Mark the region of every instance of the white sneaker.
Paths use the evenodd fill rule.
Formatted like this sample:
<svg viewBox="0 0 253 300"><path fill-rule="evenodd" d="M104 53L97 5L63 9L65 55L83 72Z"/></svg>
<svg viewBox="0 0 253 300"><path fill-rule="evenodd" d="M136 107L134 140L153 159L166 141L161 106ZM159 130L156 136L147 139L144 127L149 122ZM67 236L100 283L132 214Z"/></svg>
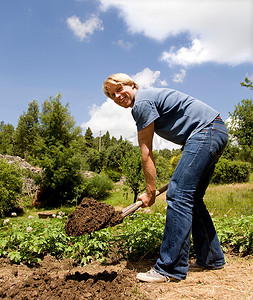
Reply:
<svg viewBox="0 0 253 300"><path fill-rule="evenodd" d="M171 279L167 276L163 275L159 273L155 270L152 268L151 270L145 273L139 273L137 274L136 279L137 279L141 281L148 282L154 282L158 283L165 282L169 282L170 280Z"/></svg>

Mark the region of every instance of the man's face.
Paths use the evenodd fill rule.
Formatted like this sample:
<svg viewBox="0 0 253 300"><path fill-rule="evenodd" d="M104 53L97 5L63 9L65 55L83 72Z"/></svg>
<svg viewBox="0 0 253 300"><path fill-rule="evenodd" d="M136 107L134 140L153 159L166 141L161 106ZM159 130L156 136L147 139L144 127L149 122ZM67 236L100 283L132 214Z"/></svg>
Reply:
<svg viewBox="0 0 253 300"><path fill-rule="evenodd" d="M108 92L109 90L110 97L115 103L124 108L133 107L134 103L135 94L136 90L134 86L135 85L124 85L120 84L116 85L111 83L108 83L107 86Z"/></svg>

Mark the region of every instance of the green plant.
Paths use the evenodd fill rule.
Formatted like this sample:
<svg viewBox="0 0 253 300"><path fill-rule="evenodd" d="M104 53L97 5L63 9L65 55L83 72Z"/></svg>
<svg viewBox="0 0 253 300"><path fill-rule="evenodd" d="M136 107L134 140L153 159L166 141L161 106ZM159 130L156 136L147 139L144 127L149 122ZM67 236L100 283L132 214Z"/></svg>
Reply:
<svg viewBox="0 0 253 300"><path fill-rule="evenodd" d="M126 153L123 159L122 160L122 167L123 175L124 173L126 179L125 184L129 187L130 187L134 194L134 197L133 202L136 202L139 193L144 190L144 185L143 187L144 180L144 176L142 168L141 152L140 149L135 147L131 151L131 152Z"/></svg>
<svg viewBox="0 0 253 300"><path fill-rule="evenodd" d="M104 171L107 176L114 182L116 182L120 180L122 176L122 173L120 172L118 172L114 170L109 169L105 169Z"/></svg>
<svg viewBox="0 0 253 300"><path fill-rule="evenodd" d="M104 262L109 258L112 252L117 254L119 258L121 257L133 260L158 256L164 228L165 219L165 215L157 213L156 214L138 213L126 218L122 224L112 228L108 228L82 236L72 237L66 235L64 228L66 217L59 213L56 218L48 219L28 218L24 219L12 218L0 222L0 257L8 256L12 262L19 263L21 262L29 264L39 263L42 258L48 254L60 258L70 258L80 265L84 265L92 261L97 260ZM242 255L249 255L253 253L253 216L237 218L215 218L214 222L222 247L225 252L231 252ZM193 249L191 244L191 255L193 255Z"/></svg>
<svg viewBox="0 0 253 300"><path fill-rule="evenodd" d="M165 215L159 214L159 213L151 215L143 213L133 215L129 218L128 222L124 222L120 228L120 234L114 238L118 244L119 250L123 255L125 257L136 260L145 257L153 257L159 253L160 246L163 234L165 221Z"/></svg>
<svg viewBox="0 0 253 300"><path fill-rule="evenodd" d="M224 251L230 251L236 253L240 253L241 255L245 255L252 254L253 250L253 216L249 216L245 217L242 216L241 218L224 218L214 219L214 223L216 228L217 233Z"/></svg>
<svg viewBox="0 0 253 300"><path fill-rule="evenodd" d="M237 183L245 182L249 181L249 178L251 170L251 164L249 163L238 161L230 161L226 159L222 158L221 158L217 164L212 178L212 183L217 183L221 184L226 183L234 183L239 182Z"/></svg>
<svg viewBox="0 0 253 300"><path fill-rule="evenodd" d="M7 213L14 209L17 204L17 200L20 193L21 193L22 187L22 178L20 169L14 164L10 164L5 161L6 160L0 159L0 217L4 217Z"/></svg>
<svg viewBox="0 0 253 300"><path fill-rule="evenodd" d="M102 199L106 196L107 196L109 191L112 190L113 186L113 182L105 176L103 175L96 175L92 177L86 179L86 188L84 192L84 195L88 197L90 197L100 200L98 199Z"/></svg>

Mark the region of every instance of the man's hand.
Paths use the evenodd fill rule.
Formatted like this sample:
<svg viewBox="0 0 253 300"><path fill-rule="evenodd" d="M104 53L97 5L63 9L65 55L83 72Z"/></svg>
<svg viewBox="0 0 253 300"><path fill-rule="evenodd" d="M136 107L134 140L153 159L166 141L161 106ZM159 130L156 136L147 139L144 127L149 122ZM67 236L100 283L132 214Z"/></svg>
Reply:
<svg viewBox="0 0 253 300"><path fill-rule="evenodd" d="M148 207L152 206L155 202L155 191L154 193L150 193L144 192L146 193L141 194L138 198L137 200L141 200L143 203L142 207Z"/></svg>

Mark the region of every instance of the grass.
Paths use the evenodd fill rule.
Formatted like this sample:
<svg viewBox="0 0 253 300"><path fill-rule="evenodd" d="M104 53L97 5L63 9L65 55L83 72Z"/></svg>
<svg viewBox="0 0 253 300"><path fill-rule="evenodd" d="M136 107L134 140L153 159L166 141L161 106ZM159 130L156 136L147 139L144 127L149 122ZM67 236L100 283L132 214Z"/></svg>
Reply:
<svg viewBox="0 0 253 300"><path fill-rule="evenodd" d="M253 181L251 175L251 180L249 183L235 184L223 185L225 186L217 185L218 186L212 185L209 187L205 196L205 202L210 212L213 213L213 216L218 217L226 216L233 217L247 216L253 214Z"/></svg>
<svg viewBox="0 0 253 300"><path fill-rule="evenodd" d="M248 183L217 185L211 184L208 188L204 200L207 207L213 218L214 217L224 217L222 216L235 217L248 216L253 215L253 172ZM103 201L113 206L119 211L133 203L134 196L126 186L115 184L115 187L108 197ZM41 208L37 209L30 205L25 207L22 215L19 215L20 218L25 220L30 215L37 216L39 211L50 211L56 213L62 211L69 215L75 208L75 206L68 207L64 206L59 208L49 210ZM154 205L148 209L150 213L157 212L165 214L167 206L166 199L166 192L156 198L156 201ZM165 183L160 185L163 186Z"/></svg>
<svg viewBox="0 0 253 300"><path fill-rule="evenodd" d="M204 201L209 211L213 217L223 217L221 216L235 217L248 216L253 214L253 174L252 172L249 182L245 183L236 184L218 185L211 184L208 188L204 197ZM125 207L133 203L133 195L129 190L125 191L125 187L118 185L114 190L114 192L106 199L106 203L114 206L118 211ZM150 209L151 212L156 212L165 213L167 204L166 203L166 193L164 193L156 198L156 202Z"/></svg>

